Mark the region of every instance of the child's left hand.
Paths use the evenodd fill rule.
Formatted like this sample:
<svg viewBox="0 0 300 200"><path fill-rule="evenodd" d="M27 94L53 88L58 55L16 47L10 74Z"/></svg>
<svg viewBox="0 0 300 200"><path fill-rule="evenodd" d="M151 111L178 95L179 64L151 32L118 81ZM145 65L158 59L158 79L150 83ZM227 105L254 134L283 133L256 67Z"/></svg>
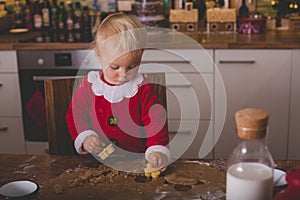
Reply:
<svg viewBox="0 0 300 200"><path fill-rule="evenodd" d="M167 165L168 165L168 161L169 161L167 156L163 153L159 152L153 152L149 155L148 159L148 163L150 163L152 168L157 168L162 170L160 171L164 171Z"/></svg>

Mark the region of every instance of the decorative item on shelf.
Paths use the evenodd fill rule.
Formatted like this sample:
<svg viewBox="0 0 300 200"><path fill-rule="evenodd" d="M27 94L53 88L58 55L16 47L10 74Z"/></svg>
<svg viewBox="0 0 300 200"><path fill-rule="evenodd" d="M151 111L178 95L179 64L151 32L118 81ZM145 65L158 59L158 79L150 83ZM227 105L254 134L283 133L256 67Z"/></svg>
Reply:
<svg viewBox="0 0 300 200"><path fill-rule="evenodd" d="M296 31L300 31L300 16L291 16L289 19L289 30Z"/></svg>
<svg viewBox="0 0 300 200"><path fill-rule="evenodd" d="M252 12L254 13L250 13L249 17L243 18L239 18L238 24L239 24L238 32L244 34L257 34L264 33L266 29L266 24L267 18L258 12Z"/></svg>
<svg viewBox="0 0 300 200"><path fill-rule="evenodd" d="M209 8L211 9L207 9L206 13L207 17L207 32L211 32L218 33L227 32L231 33L236 31L236 10L233 8L223 8L225 9L219 8Z"/></svg>
<svg viewBox="0 0 300 200"><path fill-rule="evenodd" d="M198 29L198 20L199 16L198 9L194 9L193 6L193 2L186 2L185 4L185 8L183 9L171 9L170 12L169 20L170 24L170 27L172 30L184 32L196 32Z"/></svg>
<svg viewBox="0 0 300 200"><path fill-rule="evenodd" d="M163 10L164 10L162 2L159 0L136 0L135 3L132 4L132 14L137 16L138 19L147 27L158 27L159 25L165 18L163 14Z"/></svg>

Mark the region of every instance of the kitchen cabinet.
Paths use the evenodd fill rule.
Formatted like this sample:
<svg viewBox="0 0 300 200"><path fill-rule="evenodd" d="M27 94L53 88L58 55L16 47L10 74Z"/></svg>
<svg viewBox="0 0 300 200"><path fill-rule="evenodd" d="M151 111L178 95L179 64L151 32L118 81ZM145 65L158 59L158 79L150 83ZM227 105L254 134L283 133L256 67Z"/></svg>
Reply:
<svg viewBox="0 0 300 200"><path fill-rule="evenodd" d="M21 103L19 83L17 62L16 51L0 51L0 94L1 98L0 103L0 153L25 153L25 145L22 120Z"/></svg>
<svg viewBox="0 0 300 200"><path fill-rule="evenodd" d="M167 98L168 125L170 133L170 147L172 159L180 158L199 158L199 151L202 145L212 147L213 137L213 54L213 50L195 49L171 49L163 50L153 49L144 51L140 72L164 72L166 76ZM206 158L212 158L212 153L211 148L205 151L209 154L204 153Z"/></svg>
<svg viewBox="0 0 300 200"><path fill-rule="evenodd" d="M286 159L287 153L289 117L290 80L291 70L291 60L292 50L215 50L216 73L219 71L223 80L223 86L220 82L216 82L215 95L216 101L222 99L219 95L224 87L226 94L226 109L222 108L226 114L224 126L220 137L214 139L218 140L216 145L214 154L215 158L228 158L236 144L238 139L236 135L234 113L242 108L251 107L260 108L266 110L270 114L267 140L270 151L275 159ZM299 103L299 95L298 100Z"/></svg>
<svg viewBox="0 0 300 200"><path fill-rule="evenodd" d="M292 63L291 84L291 92L290 113L290 122L288 149L288 159L300 159L300 147L299 143L300 139L300 124L299 122L300 116L300 67L299 62L300 64L300 50L293 50L292 55Z"/></svg>

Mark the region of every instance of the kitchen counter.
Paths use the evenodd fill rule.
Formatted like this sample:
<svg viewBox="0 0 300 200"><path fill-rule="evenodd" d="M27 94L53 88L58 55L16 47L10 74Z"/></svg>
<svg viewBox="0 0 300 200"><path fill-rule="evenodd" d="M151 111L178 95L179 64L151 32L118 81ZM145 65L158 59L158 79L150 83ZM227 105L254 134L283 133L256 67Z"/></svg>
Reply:
<svg viewBox="0 0 300 200"><path fill-rule="evenodd" d="M208 34L203 32L193 33L187 33L188 37L184 37L183 33L175 34L173 32L166 34L162 31L162 33L157 33L149 35L150 40L147 47L152 48L199 48L199 44L206 49L300 49L300 32L295 32L284 30L277 30L275 31L269 31L263 34L257 34L259 35L251 34L252 35L234 33L222 34L213 34L215 33ZM18 37L30 37L26 34L14 35L12 42L6 43L0 43L0 50L57 50L64 49L62 50L79 49L88 49L91 45L88 43L43 43L21 42L25 40L18 39ZM0 35L0 40L5 37L9 37L9 35ZM195 40L198 43L194 43Z"/></svg>
<svg viewBox="0 0 300 200"><path fill-rule="evenodd" d="M37 183L42 187L45 182L55 178L59 176L63 173L68 171L72 172L76 168L80 167L81 168L87 167L94 168L99 166L99 162L94 158L88 155L78 156L70 156L28 155L2 154L0 154L0 186L7 182L15 180L31 180ZM201 160L201 162L210 166L217 169L218 171L225 172L226 160ZM277 167L284 170L288 170L300 165L300 161L292 160L288 160L284 161L276 161ZM39 192L35 194L35 198L39 200ZM277 190L274 192L278 192L278 188Z"/></svg>

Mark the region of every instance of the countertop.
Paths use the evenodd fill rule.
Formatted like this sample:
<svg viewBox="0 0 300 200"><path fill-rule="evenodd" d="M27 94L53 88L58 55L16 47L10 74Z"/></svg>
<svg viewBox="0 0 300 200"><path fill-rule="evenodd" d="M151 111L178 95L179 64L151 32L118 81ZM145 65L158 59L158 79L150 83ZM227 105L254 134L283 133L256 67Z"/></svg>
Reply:
<svg viewBox="0 0 300 200"><path fill-rule="evenodd" d="M168 49L177 48L195 48L216 49L300 49L300 32L284 30L276 30L272 31L268 31L262 34L250 34L228 33L220 34L222 33L211 33L209 34L204 32L190 33L183 33L171 31L159 31L149 34L148 48L164 48ZM46 43L26 42L26 38L34 37L34 35L30 33L24 33L16 35L6 34L0 34L0 40L9 39L9 42L4 42L0 43L0 50L61 50L82 49L86 49L90 48L90 43L72 43L50 42Z"/></svg>
<svg viewBox="0 0 300 200"><path fill-rule="evenodd" d="M82 168L86 167L97 168L100 163L96 159L89 155L75 156L34 155L27 155L5 154L0 154L0 185L15 180L31 180L39 184L39 185L43 185L44 182L59 176L63 173L67 171L71 171L78 167ZM300 160L286 160L284 161L275 161L277 168L282 169L286 171L296 167L300 166ZM214 168L215 168L221 172L225 172L226 160L196 160L202 163L206 164ZM277 192L285 187L275 189L277 190L274 192ZM37 200L38 198L38 192L37 195Z"/></svg>

